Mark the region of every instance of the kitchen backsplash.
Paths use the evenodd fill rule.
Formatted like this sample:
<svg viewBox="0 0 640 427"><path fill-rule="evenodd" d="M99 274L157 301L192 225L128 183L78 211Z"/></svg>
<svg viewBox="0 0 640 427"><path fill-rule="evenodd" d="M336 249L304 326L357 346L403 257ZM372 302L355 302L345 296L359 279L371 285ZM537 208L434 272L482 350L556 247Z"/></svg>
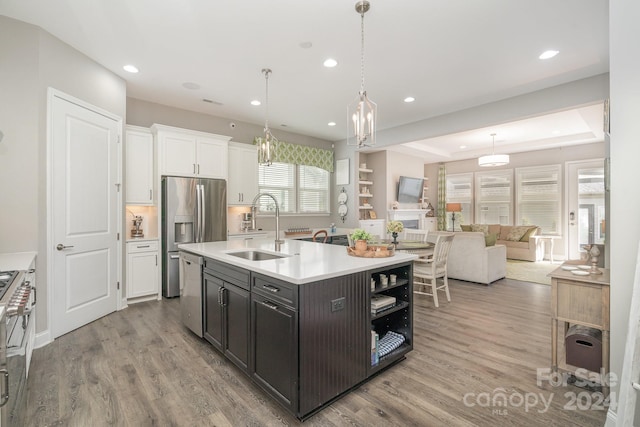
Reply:
<svg viewBox="0 0 640 427"><path fill-rule="evenodd" d="M143 219L142 221L141 228L144 234L144 238L158 238L158 209L154 206L127 205L126 208L126 238L131 239L131 230L134 226L133 222L134 216L141 215Z"/></svg>

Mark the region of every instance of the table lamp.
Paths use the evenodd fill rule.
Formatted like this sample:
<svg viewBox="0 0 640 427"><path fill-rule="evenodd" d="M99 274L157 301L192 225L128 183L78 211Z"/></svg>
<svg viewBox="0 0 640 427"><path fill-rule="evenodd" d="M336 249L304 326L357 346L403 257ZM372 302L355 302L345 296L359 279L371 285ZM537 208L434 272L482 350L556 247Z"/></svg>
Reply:
<svg viewBox="0 0 640 427"><path fill-rule="evenodd" d="M452 231L455 231L455 213L457 212L461 212L462 208L461 203L447 203L446 206L446 210L447 212L451 212L452 224Z"/></svg>

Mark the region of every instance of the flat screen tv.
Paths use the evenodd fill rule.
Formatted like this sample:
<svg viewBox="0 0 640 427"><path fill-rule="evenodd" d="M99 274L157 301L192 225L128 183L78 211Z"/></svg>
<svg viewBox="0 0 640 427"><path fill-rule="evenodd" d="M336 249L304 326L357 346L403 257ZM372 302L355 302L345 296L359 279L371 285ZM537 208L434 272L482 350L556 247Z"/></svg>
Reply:
<svg viewBox="0 0 640 427"><path fill-rule="evenodd" d="M404 176L400 176L399 178L397 200L400 203L419 203L422 196L423 188L423 178L413 178Z"/></svg>

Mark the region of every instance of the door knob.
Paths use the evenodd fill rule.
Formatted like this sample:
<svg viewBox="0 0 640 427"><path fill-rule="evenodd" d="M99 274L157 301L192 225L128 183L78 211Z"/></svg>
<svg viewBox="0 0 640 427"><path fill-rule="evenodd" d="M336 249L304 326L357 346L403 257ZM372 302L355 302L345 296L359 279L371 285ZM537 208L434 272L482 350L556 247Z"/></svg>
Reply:
<svg viewBox="0 0 640 427"><path fill-rule="evenodd" d="M56 247L57 250L60 251L61 251L68 248L72 248L75 246L66 246L62 244L58 244Z"/></svg>

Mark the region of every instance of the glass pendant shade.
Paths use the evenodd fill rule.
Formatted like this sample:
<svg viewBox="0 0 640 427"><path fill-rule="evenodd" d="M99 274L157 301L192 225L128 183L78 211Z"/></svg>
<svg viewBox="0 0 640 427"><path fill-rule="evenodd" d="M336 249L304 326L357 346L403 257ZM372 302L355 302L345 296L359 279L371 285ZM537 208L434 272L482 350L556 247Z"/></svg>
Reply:
<svg viewBox="0 0 640 427"><path fill-rule="evenodd" d="M271 69L266 68L261 71L265 76L266 85L265 106L265 118L264 137L258 139L258 164L265 166L269 166L272 164L278 140L271 133L268 122L268 105L269 100L268 83L269 74L272 72Z"/></svg>
<svg viewBox="0 0 640 427"><path fill-rule="evenodd" d="M377 112L377 104L367 98L366 91L361 91L354 101L348 106L347 115L347 119L349 130L347 142L348 145L353 145L358 147L375 145L376 124Z"/></svg>
<svg viewBox="0 0 640 427"><path fill-rule="evenodd" d="M260 165L269 166L272 164L273 156L277 139L272 135L268 129L265 129L265 135L263 138L259 138L258 147L258 162Z"/></svg>
<svg viewBox="0 0 640 427"><path fill-rule="evenodd" d="M364 88L364 15L370 8L370 3L366 0L356 2L355 9L361 16L361 83L360 90L357 97L347 108L347 125L348 129L347 138L347 145L352 145L358 147L371 146L375 145L376 126L377 116L377 104L369 99Z"/></svg>

